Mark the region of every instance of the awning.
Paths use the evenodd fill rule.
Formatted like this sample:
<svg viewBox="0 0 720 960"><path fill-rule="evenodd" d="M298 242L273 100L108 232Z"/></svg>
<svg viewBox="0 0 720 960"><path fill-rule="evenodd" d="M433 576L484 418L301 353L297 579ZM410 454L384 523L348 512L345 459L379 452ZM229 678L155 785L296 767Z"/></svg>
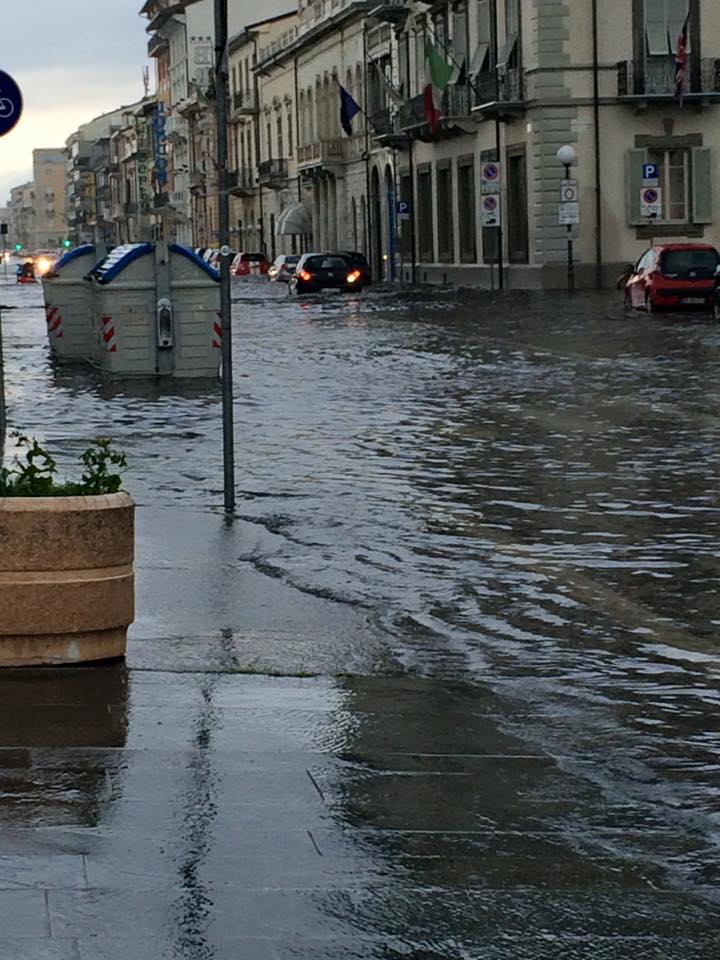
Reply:
<svg viewBox="0 0 720 960"><path fill-rule="evenodd" d="M291 206L286 209L279 215L276 225L276 234L279 236L290 235L308 235L312 234L312 221L310 215L303 204L299 203Z"/></svg>

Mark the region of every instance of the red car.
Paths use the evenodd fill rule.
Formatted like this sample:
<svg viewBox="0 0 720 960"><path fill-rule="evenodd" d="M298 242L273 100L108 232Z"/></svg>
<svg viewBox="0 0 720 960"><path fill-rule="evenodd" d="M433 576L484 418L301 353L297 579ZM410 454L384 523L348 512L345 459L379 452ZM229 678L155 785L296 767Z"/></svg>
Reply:
<svg viewBox="0 0 720 960"><path fill-rule="evenodd" d="M713 290L715 273L720 263L720 255L713 245L698 243L669 243L655 246L646 251L632 270L625 286L625 302L627 306L646 310L650 312L663 309L675 309L688 306L712 307L714 302Z"/></svg>
<svg viewBox="0 0 720 960"><path fill-rule="evenodd" d="M267 259L263 253L238 253L233 260L231 266L231 275L244 278L258 276L267 276L269 264Z"/></svg>

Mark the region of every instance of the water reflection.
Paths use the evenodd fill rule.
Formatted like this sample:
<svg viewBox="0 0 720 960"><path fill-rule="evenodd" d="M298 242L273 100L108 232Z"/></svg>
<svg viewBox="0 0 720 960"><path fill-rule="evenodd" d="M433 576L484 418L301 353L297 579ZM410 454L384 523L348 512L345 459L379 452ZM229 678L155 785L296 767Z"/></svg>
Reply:
<svg viewBox="0 0 720 960"><path fill-rule="evenodd" d="M6 827L78 826L93 827L101 823L122 794L124 769L118 748L125 747L128 724L128 674L125 664L113 663L84 668L29 668L0 671L0 823Z"/></svg>

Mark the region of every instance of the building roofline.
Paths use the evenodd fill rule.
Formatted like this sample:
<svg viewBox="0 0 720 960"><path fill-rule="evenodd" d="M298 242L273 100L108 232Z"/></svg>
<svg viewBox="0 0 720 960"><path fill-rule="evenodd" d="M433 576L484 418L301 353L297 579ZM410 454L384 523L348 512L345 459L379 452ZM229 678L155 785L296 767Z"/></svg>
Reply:
<svg viewBox="0 0 720 960"><path fill-rule="evenodd" d="M297 15L297 9L293 9L287 12L270 17L265 18L246 25L229 39L228 48L229 53L233 52L242 42L251 38L250 34L258 28L268 24L273 24Z"/></svg>
<svg viewBox="0 0 720 960"><path fill-rule="evenodd" d="M352 0L349 4L336 13L297 36L286 46L261 60L253 68L254 72L262 73L273 66L282 64L285 60L291 57L306 45L311 43L336 30L341 24L359 17L367 16L369 12L378 6L376 0Z"/></svg>

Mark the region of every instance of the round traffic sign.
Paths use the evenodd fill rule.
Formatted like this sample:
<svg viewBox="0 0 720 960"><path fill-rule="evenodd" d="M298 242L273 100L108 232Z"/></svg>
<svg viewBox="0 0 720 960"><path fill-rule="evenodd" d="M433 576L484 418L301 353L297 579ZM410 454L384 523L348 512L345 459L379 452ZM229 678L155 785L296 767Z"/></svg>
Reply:
<svg viewBox="0 0 720 960"><path fill-rule="evenodd" d="M649 204L655 204L658 199L658 193L656 189L652 188L647 188L643 190L642 198L644 203Z"/></svg>
<svg viewBox="0 0 720 960"><path fill-rule="evenodd" d="M489 212L493 212L497 209L498 205L498 201L496 195L491 195L483 198L483 208Z"/></svg>
<svg viewBox="0 0 720 960"><path fill-rule="evenodd" d="M19 120L23 110L23 101L21 92L17 84L11 76L3 71L0 71L0 136L6 134L12 130Z"/></svg>
<svg viewBox="0 0 720 960"><path fill-rule="evenodd" d="M486 163L482 169L482 178L487 181L493 182L497 180L499 176L499 167L494 163Z"/></svg>

